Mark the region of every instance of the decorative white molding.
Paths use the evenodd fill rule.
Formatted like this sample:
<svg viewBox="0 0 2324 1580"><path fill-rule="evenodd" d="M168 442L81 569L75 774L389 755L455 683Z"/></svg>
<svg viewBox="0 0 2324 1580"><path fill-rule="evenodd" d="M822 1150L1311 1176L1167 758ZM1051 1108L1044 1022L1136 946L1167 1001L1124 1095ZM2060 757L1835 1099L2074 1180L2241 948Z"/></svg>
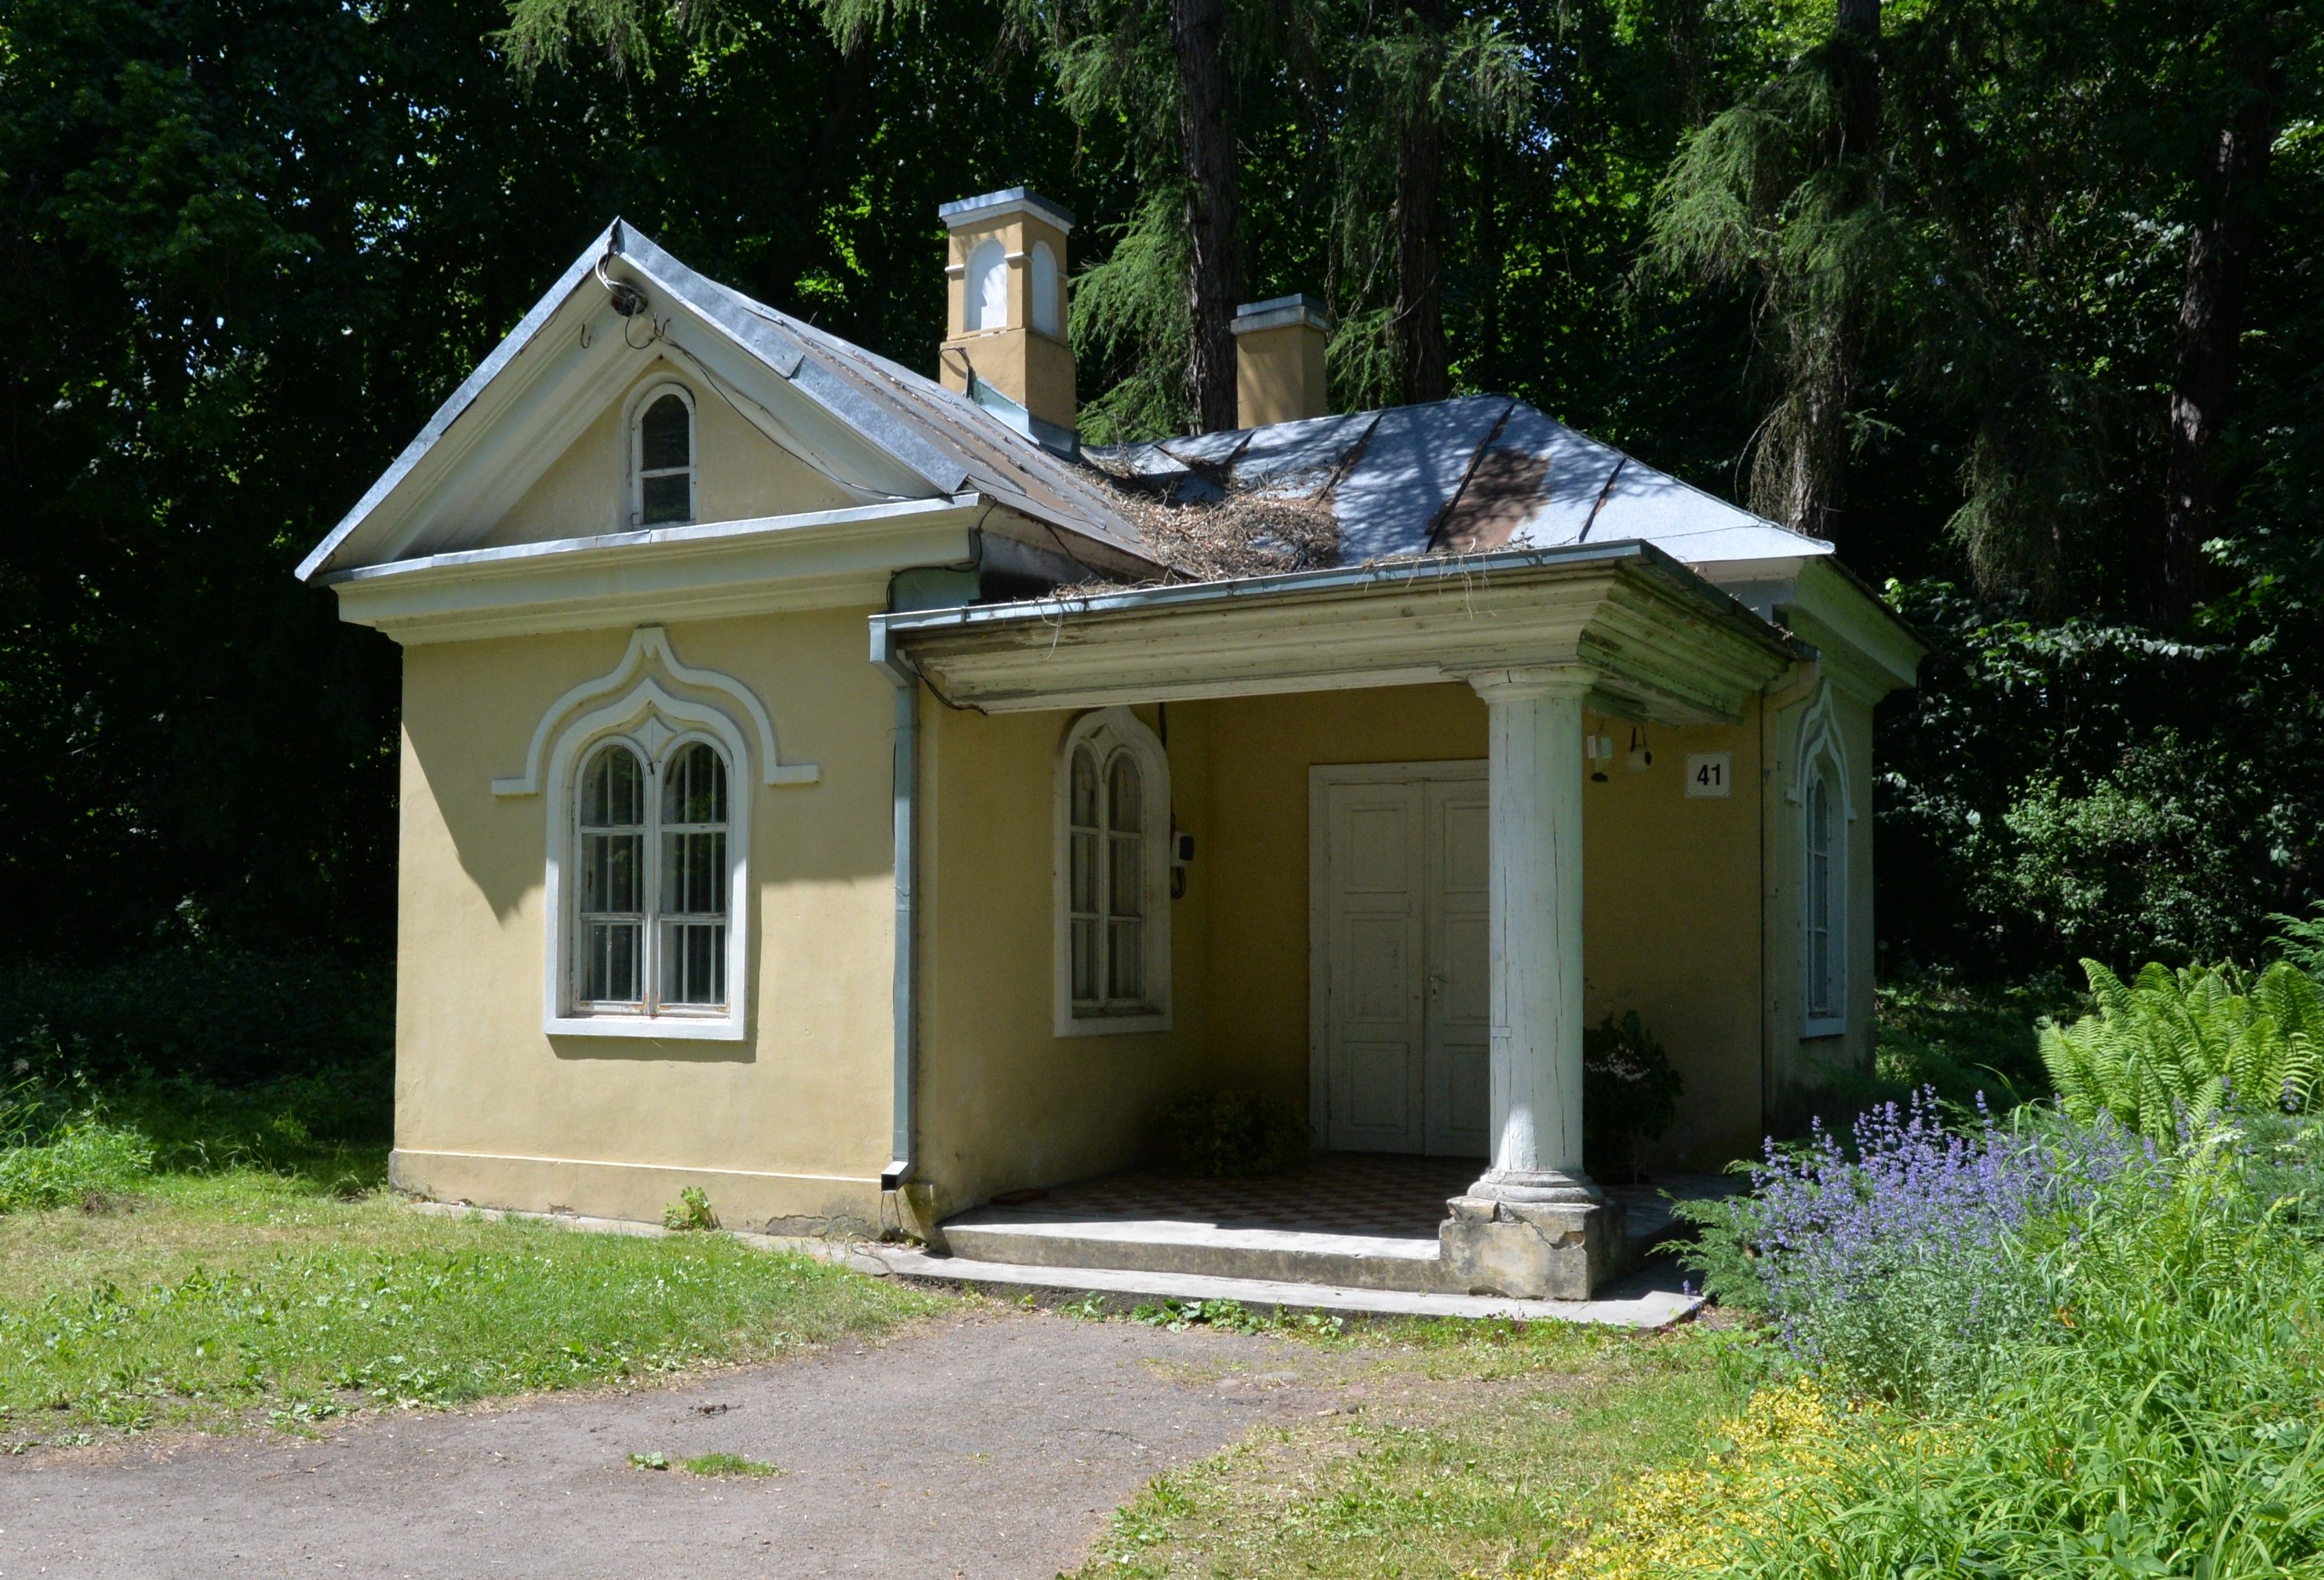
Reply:
<svg viewBox="0 0 2324 1580"><path fill-rule="evenodd" d="M1857 815L1833 688L1829 680L1822 680L1801 716L1796 729L1790 781L1785 790L1786 799L1794 805L1803 804L1809 770L1819 757L1829 758L1840 792L1841 808L1846 819L1853 822Z"/></svg>
<svg viewBox="0 0 2324 1580"><path fill-rule="evenodd" d="M1055 1035L1067 1037L1169 1030L1173 1021L1170 976L1172 916L1168 873L1171 791L1167 754L1155 733L1126 707L1109 707L1080 716L1065 734L1056 751L1053 790L1053 1004ZM1126 747L1136 756L1142 776L1145 984L1151 1012L1141 1014L1076 1014L1073 999L1070 920L1071 849L1070 819L1071 763L1075 748L1085 743L1093 744L1102 781L1112 748ZM1108 860L1101 833L1100 862Z"/></svg>
<svg viewBox="0 0 2324 1580"><path fill-rule="evenodd" d="M497 797L522 797L540 793L545 760L554 731L576 709L623 690L649 661L657 665L672 681L719 695L742 710L755 731L763 784L770 785L811 785L819 781L819 767L813 763L782 763L779 758L775 731L765 707L749 688L729 676L682 664L672 651L665 628L656 625L635 629L621 662L610 673L573 688L550 707L540 721L528 749L524 772L520 776L494 779L491 789ZM746 762L748 753L737 751L736 763Z"/></svg>
<svg viewBox="0 0 2324 1580"><path fill-rule="evenodd" d="M576 1014L569 1012L568 965L574 921L564 876L574 859L573 780L576 766L588 751L610 738L627 739L658 776L671 753L692 740L711 740L736 772L748 762L749 744L736 721L718 707L672 695L653 678L646 678L617 702L573 719L559 735L548 761L548 852L545 883L544 1031L549 1035L740 1041L746 1032L752 903L748 876L751 795L730 793L728 826L729 899L726 947L727 1004L724 1012Z"/></svg>

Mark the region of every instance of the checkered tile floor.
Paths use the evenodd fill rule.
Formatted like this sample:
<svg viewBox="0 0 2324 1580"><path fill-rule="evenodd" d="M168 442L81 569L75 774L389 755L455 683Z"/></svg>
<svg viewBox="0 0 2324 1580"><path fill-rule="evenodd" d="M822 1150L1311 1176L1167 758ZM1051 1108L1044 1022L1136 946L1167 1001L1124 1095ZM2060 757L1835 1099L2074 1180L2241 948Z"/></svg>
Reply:
<svg viewBox="0 0 2324 1580"><path fill-rule="evenodd" d="M1046 1197L1012 1209L1045 1218L1162 1219L1210 1224L1219 1227L1424 1238L1434 1242L1449 1198L1473 1182L1485 1165L1482 1160L1328 1153L1296 1169L1259 1179L1215 1180L1141 1170L1116 1174L1054 1188Z"/></svg>

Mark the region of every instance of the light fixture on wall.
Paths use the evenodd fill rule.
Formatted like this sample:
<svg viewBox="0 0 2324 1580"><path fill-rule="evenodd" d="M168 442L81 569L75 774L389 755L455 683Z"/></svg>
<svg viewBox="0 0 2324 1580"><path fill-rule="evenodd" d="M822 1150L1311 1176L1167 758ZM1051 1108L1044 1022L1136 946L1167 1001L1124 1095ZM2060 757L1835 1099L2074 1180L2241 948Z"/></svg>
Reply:
<svg viewBox="0 0 2324 1580"><path fill-rule="evenodd" d="M1592 782L1603 783L1608 781L1609 776L1603 765L1611 759L1613 749L1611 736L1603 735L1585 735L1585 754L1593 768L1589 777Z"/></svg>
<svg viewBox="0 0 2324 1580"><path fill-rule="evenodd" d="M1633 726L1627 759L1628 769L1634 772L1644 772L1652 767L1653 753L1646 741L1643 726Z"/></svg>

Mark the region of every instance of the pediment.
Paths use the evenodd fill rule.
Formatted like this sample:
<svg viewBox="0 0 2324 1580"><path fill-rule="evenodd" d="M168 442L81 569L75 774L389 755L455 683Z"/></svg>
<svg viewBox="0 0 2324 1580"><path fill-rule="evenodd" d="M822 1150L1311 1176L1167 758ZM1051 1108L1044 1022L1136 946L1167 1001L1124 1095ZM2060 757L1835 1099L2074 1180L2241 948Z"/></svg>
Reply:
<svg viewBox="0 0 2324 1580"><path fill-rule="evenodd" d="M573 495L603 490L587 474L611 465L618 480L627 437L617 428L625 395L655 372L684 379L696 390L705 443L761 468L757 495L780 497L785 483L799 483L800 502L760 514L947 496L961 480L904 457L843 420L783 375L784 347L751 344L692 294L671 288L617 247L617 225L565 273L310 559L301 573L376 565L493 544L619 531L625 523L613 511L575 508ZM627 319L617 312L599 261L611 279L637 282L647 293L648 311ZM553 524L589 522L578 531Z"/></svg>

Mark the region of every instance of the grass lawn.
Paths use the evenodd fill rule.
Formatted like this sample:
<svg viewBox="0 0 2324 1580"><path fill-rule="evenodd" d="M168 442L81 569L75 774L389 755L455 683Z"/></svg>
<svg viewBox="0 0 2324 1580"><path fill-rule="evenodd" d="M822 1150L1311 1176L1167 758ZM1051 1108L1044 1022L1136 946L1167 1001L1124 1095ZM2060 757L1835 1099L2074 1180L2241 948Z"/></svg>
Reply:
<svg viewBox="0 0 2324 1580"><path fill-rule="evenodd" d="M220 1430L262 1419L290 1427L355 1410L442 1405L522 1391L618 1383L706 1365L755 1361L841 1336L873 1335L940 1304L940 1298L796 1256L767 1253L715 1235L634 1238L414 1214L377 1187L382 1156L356 1152L297 1176L244 1169L156 1175L134 1193L62 1209L0 1215L0 1449L91 1441L114 1433L179 1426Z"/></svg>
<svg viewBox="0 0 2324 1580"><path fill-rule="evenodd" d="M1443 1322L1354 1329L1344 1338L1307 1342L1333 1356L1346 1401L1339 1412L1292 1428L1268 1429L1195 1466L1160 1477L1117 1516L1075 1580L1149 1580L1286 1575L1452 1577L1522 1570L1560 1546L1637 1471L1699 1454L1712 1423L1739 1409L1759 1368L1745 1335L1691 1327L1655 1336L1558 1326Z"/></svg>

